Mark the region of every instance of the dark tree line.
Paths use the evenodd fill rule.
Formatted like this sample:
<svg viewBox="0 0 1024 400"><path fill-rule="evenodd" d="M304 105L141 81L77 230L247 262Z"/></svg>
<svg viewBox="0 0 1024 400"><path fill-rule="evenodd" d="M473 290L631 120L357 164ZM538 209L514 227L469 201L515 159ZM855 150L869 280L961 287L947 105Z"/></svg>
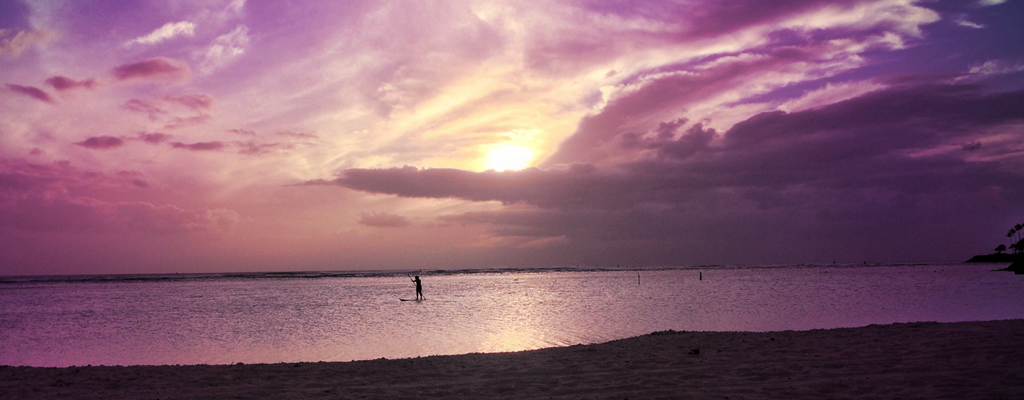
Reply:
<svg viewBox="0 0 1024 400"><path fill-rule="evenodd" d="M1010 250L1015 254L1024 253L1024 224L1017 224L1011 228L1007 234L1007 238L1011 241L1009 247L1002 244L998 245L995 249L996 252L1000 254L1005 251Z"/></svg>

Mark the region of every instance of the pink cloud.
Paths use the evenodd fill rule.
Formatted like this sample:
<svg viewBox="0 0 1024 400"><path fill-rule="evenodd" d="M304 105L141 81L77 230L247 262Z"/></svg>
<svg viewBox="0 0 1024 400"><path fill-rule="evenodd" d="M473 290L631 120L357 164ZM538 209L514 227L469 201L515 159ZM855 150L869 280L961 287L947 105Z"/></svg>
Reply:
<svg viewBox="0 0 1024 400"><path fill-rule="evenodd" d="M216 102L212 96L205 94L200 94L196 95L168 95L163 97L163 100L172 103L178 104L195 111L206 110L212 109Z"/></svg>
<svg viewBox="0 0 1024 400"><path fill-rule="evenodd" d="M201 125L209 122L211 118L210 115L204 114L201 114L188 117L174 117L163 127L166 129L177 129Z"/></svg>
<svg viewBox="0 0 1024 400"><path fill-rule="evenodd" d="M169 205L157 205L141 202L127 203L123 202L111 205L108 211L113 217L118 225L128 230L161 234L177 234L193 232L223 233L231 230L240 219L239 214L235 211L223 209L196 209L188 210Z"/></svg>
<svg viewBox="0 0 1024 400"><path fill-rule="evenodd" d="M92 78L80 81L75 80L64 76L54 76L44 81L49 85L58 91L62 91L80 88L91 89L98 87L98 83L96 79Z"/></svg>
<svg viewBox="0 0 1024 400"><path fill-rule="evenodd" d="M156 120L159 116L168 114L168 112L152 102L146 100L136 99L130 99L123 104L122 107L128 110L147 114L151 120Z"/></svg>
<svg viewBox="0 0 1024 400"><path fill-rule="evenodd" d="M244 142L233 142L232 144L239 148L238 153L246 155L261 155L270 153L274 150L279 149L290 149L294 146L277 143L264 143L253 141L246 141Z"/></svg>
<svg viewBox="0 0 1024 400"><path fill-rule="evenodd" d="M186 79L191 75L191 71L188 65L184 62L164 57L155 57L143 61L119 66L112 70L112 74L120 81L132 81L136 80L153 81L182 81Z"/></svg>
<svg viewBox="0 0 1024 400"><path fill-rule="evenodd" d="M150 133L140 132L138 135L138 140L141 140L151 144L158 144L170 139L171 135L160 133Z"/></svg>
<svg viewBox="0 0 1024 400"><path fill-rule="evenodd" d="M10 91L31 97L38 100L48 103L53 103L54 101L50 95L44 91L38 88L30 86L24 86L12 84L7 84L6 86Z"/></svg>
<svg viewBox="0 0 1024 400"><path fill-rule="evenodd" d="M223 149L226 145L222 142L216 141L210 142L200 142L188 144L177 142L171 143L171 146L176 149L184 149L196 151L214 151Z"/></svg>
<svg viewBox="0 0 1024 400"><path fill-rule="evenodd" d="M94 171L76 169L66 162L50 164L35 164L18 160L0 159L0 210L0 227L31 232L144 232L158 234L209 233L217 234L229 231L240 218L237 212L224 209L184 209L171 205L158 205L142 202L108 202L85 195L96 185L120 187L125 190L143 188L147 186L136 174L121 174L110 176Z"/></svg>
<svg viewBox="0 0 1024 400"><path fill-rule="evenodd" d="M313 134L300 132L283 131L275 133L280 136L284 136L288 137L304 139L319 139L319 137Z"/></svg>
<svg viewBox="0 0 1024 400"><path fill-rule="evenodd" d="M361 219L357 222L361 224L374 227L404 227L410 225L411 221L406 217L399 215L385 213L371 212L360 212Z"/></svg>
<svg viewBox="0 0 1024 400"><path fill-rule="evenodd" d="M237 129L231 129L227 131L233 133L240 135L254 137L256 136L256 132L251 130Z"/></svg>
<svg viewBox="0 0 1024 400"><path fill-rule="evenodd" d="M93 149L109 149L123 146L124 140L120 138L111 136L98 136L96 137L91 137L83 141L74 143L77 145Z"/></svg>

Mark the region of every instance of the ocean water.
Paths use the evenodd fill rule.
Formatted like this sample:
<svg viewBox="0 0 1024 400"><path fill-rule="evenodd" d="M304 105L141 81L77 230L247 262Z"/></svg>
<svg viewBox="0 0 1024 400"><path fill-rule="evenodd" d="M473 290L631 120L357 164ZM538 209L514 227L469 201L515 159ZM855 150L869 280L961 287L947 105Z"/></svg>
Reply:
<svg viewBox="0 0 1024 400"><path fill-rule="evenodd" d="M423 271L425 302L398 301L414 297L414 287L405 273L286 273L80 276L64 277L0 277L0 365L58 366L268 363L308 361L335 361L508 351L601 342L664 330L729 331L799 330L922 321L943 322L1024 318L1024 275L992 271L1003 265L985 264L936 265L853 265L726 267L701 267L635 270L548 270Z"/></svg>

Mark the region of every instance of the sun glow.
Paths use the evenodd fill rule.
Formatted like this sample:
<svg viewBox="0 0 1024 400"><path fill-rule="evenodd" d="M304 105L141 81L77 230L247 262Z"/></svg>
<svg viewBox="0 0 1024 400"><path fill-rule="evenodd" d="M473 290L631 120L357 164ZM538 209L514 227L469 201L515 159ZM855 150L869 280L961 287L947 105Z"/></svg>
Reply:
<svg viewBox="0 0 1024 400"><path fill-rule="evenodd" d="M486 169L490 169L498 171L511 170L519 170L527 167L534 158L534 151L522 146L507 144L499 144L490 147L485 157L484 163Z"/></svg>

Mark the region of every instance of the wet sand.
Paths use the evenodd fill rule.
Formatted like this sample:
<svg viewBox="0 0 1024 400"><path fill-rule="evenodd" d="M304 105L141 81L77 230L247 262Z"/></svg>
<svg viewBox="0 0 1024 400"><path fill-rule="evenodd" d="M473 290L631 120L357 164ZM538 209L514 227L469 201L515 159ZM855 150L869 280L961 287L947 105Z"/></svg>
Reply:
<svg viewBox="0 0 1024 400"><path fill-rule="evenodd" d="M238 399L249 398L308 399L480 398L499 399L758 399L889 398L1024 399L1024 320L947 323L910 323L824 330L769 332L663 332L605 343L508 353L424 357L412 359L324 363L169 366L103 366L60 368L0 367L0 399Z"/></svg>

